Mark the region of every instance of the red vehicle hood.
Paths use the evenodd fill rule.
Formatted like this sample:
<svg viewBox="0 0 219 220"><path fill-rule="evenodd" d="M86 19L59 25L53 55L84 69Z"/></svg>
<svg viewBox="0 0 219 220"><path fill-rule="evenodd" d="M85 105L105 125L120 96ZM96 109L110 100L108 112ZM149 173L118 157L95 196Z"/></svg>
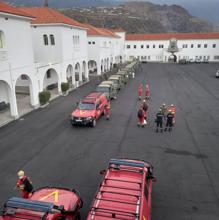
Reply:
<svg viewBox="0 0 219 220"><path fill-rule="evenodd" d="M96 112L95 108L94 110L83 110L77 109L73 111L72 114L73 117L78 117L82 118L91 117L95 117L95 112Z"/></svg>

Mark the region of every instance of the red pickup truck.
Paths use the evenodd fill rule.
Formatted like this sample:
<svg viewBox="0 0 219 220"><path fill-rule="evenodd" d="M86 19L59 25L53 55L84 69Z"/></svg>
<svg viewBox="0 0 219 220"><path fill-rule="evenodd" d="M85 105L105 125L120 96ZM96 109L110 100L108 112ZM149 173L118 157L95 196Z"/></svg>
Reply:
<svg viewBox="0 0 219 220"><path fill-rule="evenodd" d="M91 93L82 100L79 103L76 108L71 114L71 122L72 126L79 125L90 125L93 127L97 126L96 125L96 121L102 116L100 115L104 115L104 111L109 101L104 93L96 92L92 92L94 93Z"/></svg>

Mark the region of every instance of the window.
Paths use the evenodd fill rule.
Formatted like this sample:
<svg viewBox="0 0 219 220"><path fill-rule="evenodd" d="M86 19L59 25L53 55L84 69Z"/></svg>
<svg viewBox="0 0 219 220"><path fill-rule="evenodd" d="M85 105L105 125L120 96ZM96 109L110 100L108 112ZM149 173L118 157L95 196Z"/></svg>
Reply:
<svg viewBox="0 0 219 220"><path fill-rule="evenodd" d="M148 56L148 60L150 60L150 56Z"/></svg>
<svg viewBox="0 0 219 220"><path fill-rule="evenodd" d="M200 48L201 48L201 44L198 44L197 47Z"/></svg>
<svg viewBox="0 0 219 220"><path fill-rule="evenodd" d="M134 45L134 49L138 48L136 47L138 46Z"/></svg>
<svg viewBox="0 0 219 220"><path fill-rule="evenodd" d="M95 44L94 40L92 43L93 44Z"/></svg>
<svg viewBox="0 0 219 220"><path fill-rule="evenodd" d="M191 48L194 48L194 44L191 44Z"/></svg>
<svg viewBox="0 0 219 220"><path fill-rule="evenodd" d="M89 44L91 44L90 40L88 43Z"/></svg>
<svg viewBox="0 0 219 220"><path fill-rule="evenodd" d="M164 46L163 45L159 45L159 48L163 48Z"/></svg>
<svg viewBox="0 0 219 220"><path fill-rule="evenodd" d="M141 49L145 48L144 47L144 45L141 45Z"/></svg>
<svg viewBox="0 0 219 220"><path fill-rule="evenodd" d="M153 48L155 48L155 45L153 45Z"/></svg>
<svg viewBox="0 0 219 220"><path fill-rule="evenodd" d="M207 44L204 44L204 48L207 48Z"/></svg>
<svg viewBox="0 0 219 220"><path fill-rule="evenodd" d="M0 48L3 48L4 47L3 42L3 32L0 31Z"/></svg>
<svg viewBox="0 0 219 220"><path fill-rule="evenodd" d="M186 48L189 46L187 44L182 44L184 45L181 47Z"/></svg>
<svg viewBox="0 0 219 220"><path fill-rule="evenodd" d="M51 73L49 69L47 72L47 78L51 78Z"/></svg>
<svg viewBox="0 0 219 220"><path fill-rule="evenodd" d="M127 49L130 49L130 45L127 45Z"/></svg>
<svg viewBox="0 0 219 220"><path fill-rule="evenodd" d="M215 48L216 48L216 44L213 44L212 47Z"/></svg>
<svg viewBox="0 0 219 220"><path fill-rule="evenodd" d="M28 76L23 74L21 76L21 80L28 80Z"/></svg>
<svg viewBox="0 0 219 220"><path fill-rule="evenodd" d="M146 49L149 49L149 45L145 46L148 48Z"/></svg>
<svg viewBox="0 0 219 220"><path fill-rule="evenodd" d="M218 56L214 56L214 60L219 60L219 54Z"/></svg>
<svg viewBox="0 0 219 220"><path fill-rule="evenodd" d="M44 45L48 45L48 36L47 35L43 35L44 43Z"/></svg>
<svg viewBox="0 0 219 220"><path fill-rule="evenodd" d="M55 45L55 40L54 35L50 35L50 41L51 45Z"/></svg>

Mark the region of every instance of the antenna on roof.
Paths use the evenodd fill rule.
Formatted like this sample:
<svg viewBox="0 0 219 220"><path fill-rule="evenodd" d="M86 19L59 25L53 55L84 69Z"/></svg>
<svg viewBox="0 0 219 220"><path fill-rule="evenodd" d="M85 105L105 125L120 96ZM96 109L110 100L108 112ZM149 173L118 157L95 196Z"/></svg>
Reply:
<svg viewBox="0 0 219 220"><path fill-rule="evenodd" d="M48 0L44 0L44 5L45 7L49 7L49 5Z"/></svg>

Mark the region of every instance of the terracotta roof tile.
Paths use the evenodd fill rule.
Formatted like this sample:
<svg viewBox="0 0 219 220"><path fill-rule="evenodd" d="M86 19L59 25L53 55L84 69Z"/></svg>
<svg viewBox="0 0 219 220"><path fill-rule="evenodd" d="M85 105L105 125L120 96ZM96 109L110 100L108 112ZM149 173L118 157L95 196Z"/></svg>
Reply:
<svg viewBox="0 0 219 220"><path fill-rule="evenodd" d="M181 39L219 39L219 33L162 33L160 34L127 34L126 36L126 40L134 41L135 39L136 41L143 40L168 40L172 38Z"/></svg>
<svg viewBox="0 0 219 220"><path fill-rule="evenodd" d="M33 16L25 12L24 12L21 10L8 4L3 2L4 1L0 1L0 12L11 14L20 16L34 18Z"/></svg>
<svg viewBox="0 0 219 220"><path fill-rule="evenodd" d="M114 29L110 29L111 31L116 32L126 32L124 29L120 28L116 28Z"/></svg>
<svg viewBox="0 0 219 220"><path fill-rule="evenodd" d="M25 12L33 15L37 18L31 22L33 23L31 24L65 24L75 26L82 28L85 28L84 25L79 22L68 17L53 9L46 7L21 7L20 9Z"/></svg>
<svg viewBox="0 0 219 220"><path fill-rule="evenodd" d="M120 38L120 37L110 30L108 29L102 28L98 28L93 26L89 24L84 24L88 29L87 34L88 32L88 36L103 36L107 37Z"/></svg>

